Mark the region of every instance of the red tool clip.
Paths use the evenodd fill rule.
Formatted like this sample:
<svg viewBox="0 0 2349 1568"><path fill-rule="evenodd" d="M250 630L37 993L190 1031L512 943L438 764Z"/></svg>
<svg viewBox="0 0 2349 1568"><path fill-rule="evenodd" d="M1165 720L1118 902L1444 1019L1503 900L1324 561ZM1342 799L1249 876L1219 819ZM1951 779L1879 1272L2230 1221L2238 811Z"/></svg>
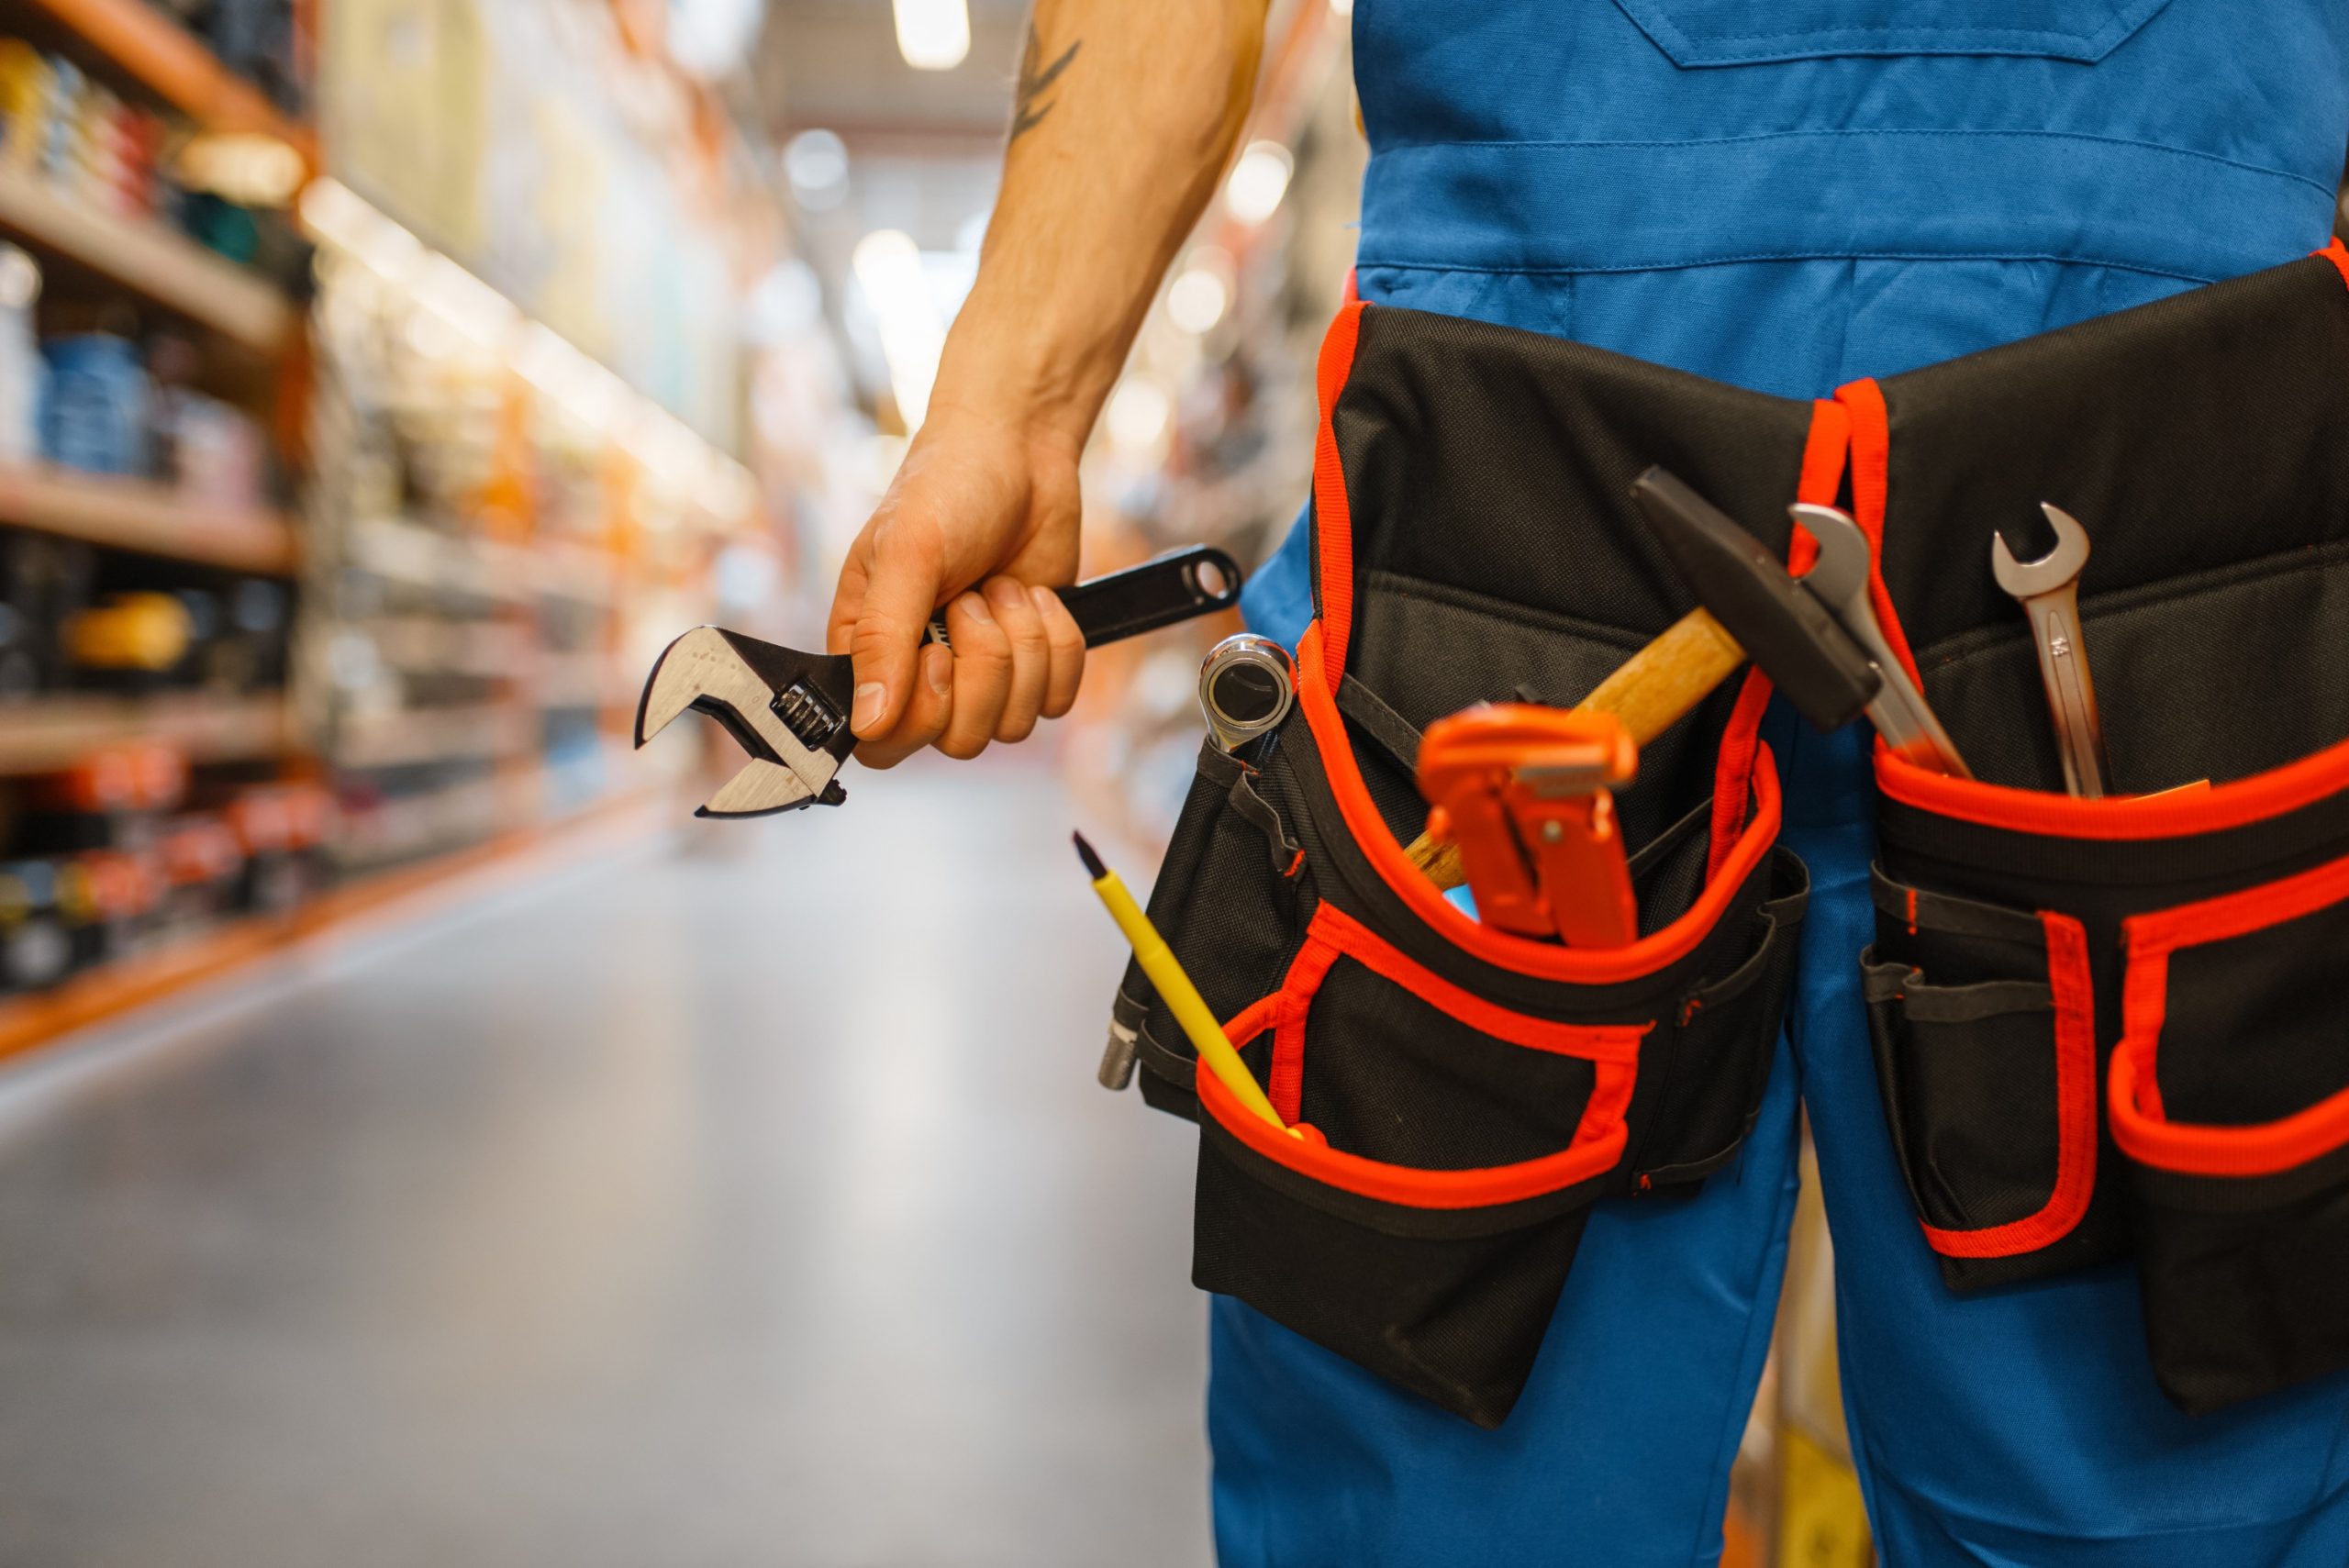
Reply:
<svg viewBox="0 0 2349 1568"><path fill-rule="evenodd" d="M1419 756L1417 782L1431 804L1429 836L1455 842L1481 919L1520 935L1558 939L1574 947L1625 946L1637 940L1637 907L1611 792L1636 774L1637 749L1615 714L1505 703L1483 706L1442 719L1426 728Z"/></svg>

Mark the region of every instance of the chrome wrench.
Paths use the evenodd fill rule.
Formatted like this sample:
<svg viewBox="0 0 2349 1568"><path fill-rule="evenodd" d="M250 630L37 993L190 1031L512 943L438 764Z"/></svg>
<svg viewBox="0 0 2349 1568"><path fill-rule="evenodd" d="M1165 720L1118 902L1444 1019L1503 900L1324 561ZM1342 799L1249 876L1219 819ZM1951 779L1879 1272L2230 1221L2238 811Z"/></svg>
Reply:
<svg viewBox="0 0 2349 1568"><path fill-rule="evenodd" d="M1789 507L1790 516L1810 533L1820 547L1815 565L1799 580L1879 670L1883 684L1866 710L1871 722L1891 750L1917 766L1958 778L1972 778L1955 746L1885 638L1870 600L1872 549L1865 533L1848 514L1831 506L1798 503Z"/></svg>
<svg viewBox="0 0 2349 1568"><path fill-rule="evenodd" d="M2066 788L2075 797L2099 798L2106 795L2109 766L2077 606L2077 581L2089 555L2089 539L2077 519L2049 502L2041 508L2055 533L2055 548L2033 562L2019 562L2002 533L1994 533L1991 562L1998 585L2021 604L2027 615L2053 717Z"/></svg>

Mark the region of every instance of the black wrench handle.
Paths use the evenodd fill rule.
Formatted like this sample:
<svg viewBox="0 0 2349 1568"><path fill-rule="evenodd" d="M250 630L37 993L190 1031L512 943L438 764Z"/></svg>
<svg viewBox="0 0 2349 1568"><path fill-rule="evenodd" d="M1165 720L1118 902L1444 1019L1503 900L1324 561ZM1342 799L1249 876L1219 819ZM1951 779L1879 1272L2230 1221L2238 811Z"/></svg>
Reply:
<svg viewBox="0 0 2349 1568"><path fill-rule="evenodd" d="M1231 607L1238 603L1243 574L1231 555L1217 547L1199 545L1175 549L1141 564L1056 590L1090 647L1097 647ZM941 617L930 623L930 640L946 644L948 640Z"/></svg>

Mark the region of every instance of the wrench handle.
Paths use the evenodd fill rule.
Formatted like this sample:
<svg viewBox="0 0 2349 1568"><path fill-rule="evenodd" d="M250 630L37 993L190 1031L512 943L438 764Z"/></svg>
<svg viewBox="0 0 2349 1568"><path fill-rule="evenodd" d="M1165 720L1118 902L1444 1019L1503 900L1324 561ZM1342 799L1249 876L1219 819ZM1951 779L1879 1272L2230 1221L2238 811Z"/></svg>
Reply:
<svg viewBox="0 0 2349 1568"><path fill-rule="evenodd" d="M1244 575L1233 558L1221 549L1201 545L1173 550L1143 563L1056 590L1089 647L1097 647L1236 606ZM930 621L928 641L950 643L941 616Z"/></svg>
<svg viewBox="0 0 2349 1568"><path fill-rule="evenodd" d="M2078 612L2076 585L2068 584L2060 590L2033 597L2026 603L2036 651L2051 712L2067 792L2080 798L2102 798L2107 792L2110 771Z"/></svg>

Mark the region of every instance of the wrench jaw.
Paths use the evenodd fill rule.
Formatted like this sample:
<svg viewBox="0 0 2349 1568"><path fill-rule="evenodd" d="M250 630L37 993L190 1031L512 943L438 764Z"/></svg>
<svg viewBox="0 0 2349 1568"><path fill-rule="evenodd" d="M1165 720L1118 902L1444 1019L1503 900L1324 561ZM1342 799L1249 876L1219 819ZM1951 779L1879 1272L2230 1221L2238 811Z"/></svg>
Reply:
<svg viewBox="0 0 2349 1568"><path fill-rule="evenodd" d="M697 711L718 721L749 754L749 761L696 814L707 817L734 818L765 816L814 805L840 805L846 796L835 775L854 746L844 699L853 676L848 658L809 655L706 625L675 639L656 662L640 700L633 739L640 748L685 711Z"/></svg>

